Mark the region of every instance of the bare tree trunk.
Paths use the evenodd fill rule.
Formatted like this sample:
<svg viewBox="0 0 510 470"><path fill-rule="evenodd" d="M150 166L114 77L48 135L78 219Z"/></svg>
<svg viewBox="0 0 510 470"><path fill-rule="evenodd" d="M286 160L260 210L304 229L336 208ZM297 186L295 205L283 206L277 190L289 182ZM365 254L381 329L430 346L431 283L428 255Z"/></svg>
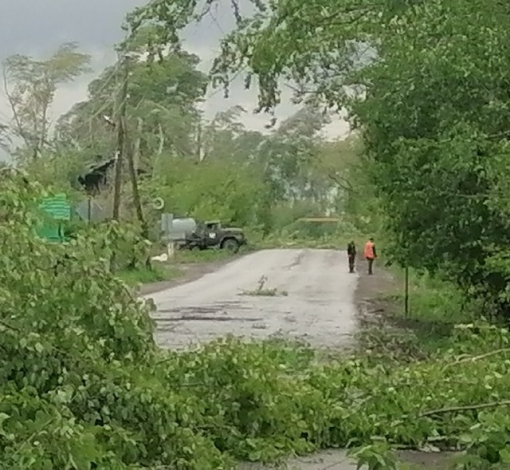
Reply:
<svg viewBox="0 0 510 470"><path fill-rule="evenodd" d="M134 155L133 155L135 171L137 171L140 167L141 161L140 157L141 141L141 137L143 129L143 119L138 117L137 135L134 146L134 151L133 149Z"/></svg>
<svg viewBox="0 0 510 470"><path fill-rule="evenodd" d="M158 124L159 136L159 140L158 155L160 155L162 154L164 149L165 139L163 131L161 124Z"/></svg>
<svg viewBox="0 0 510 470"><path fill-rule="evenodd" d="M149 237L149 232L147 223L144 216L140 197L137 174L137 170L138 166L135 165L135 161L140 162L140 157L141 135L143 128L143 120L139 117L138 122L137 137L132 150L127 153L129 172L132 185L133 201L137 217L141 227L141 236L147 240ZM145 262L146 265L150 270L151 266L151 260L149 255Z"/></svg>
<svg viewBox="0 0 510 470"><path fill-rule="evenodd" d="M140 138L138 135L137 142L133 147L133 151L127 152L128 166L132 187L133 197L133 201L138 221L140 222L142 233L142 237L148 239L148 228L144 216L139 191L137 174L135 166L135 158L137 150L139 151L140 143ZM138 129L140 133L143 122L140 118Z"/></svg>
<svg viewBox="0 0 510 470"><path fill-rule="evenodd" d="M26 134L24 130L20 119L17 110L16 104L14 99L9 90L7 72L4 66L3 69L3 77L4 91L8 100L13 116L17 133L22 137L26 145L29 147L31 146L31 142L29 138Z"/></svg>
<svg viewBox="0 0 510 470"><path fill-rule="evenodd" d="M41 128L38 145L37 146L37 153L40 154L46 144L47 140L47 135L48 131L47 126L48 112L50 103L46 102L43 105L43 109L41 119ZM37 158L37 156L34 157Z"/></svg>

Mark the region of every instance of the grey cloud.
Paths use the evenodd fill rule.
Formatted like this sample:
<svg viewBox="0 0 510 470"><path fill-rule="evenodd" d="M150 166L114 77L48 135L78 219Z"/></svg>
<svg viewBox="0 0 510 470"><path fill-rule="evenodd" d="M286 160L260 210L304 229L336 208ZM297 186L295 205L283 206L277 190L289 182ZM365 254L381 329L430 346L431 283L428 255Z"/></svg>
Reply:
<svg viewBox="0 0 510 470"><path fill-rule="evenodd" d="M85 49L110 48L122 38L121 25L126 13L144 1L138 0L0 0L0 59L15 53L29 54L38 53L46 54L63 42L76 41Z"/></svg>
<svg viewBox="0 0 510 470"><path fill-rule="evenodd" d="M46 54L63 42L76 41L85 49L110 48L122 38L121 26L126 14L137 6L145 4L145 0L0 0L0 59L15 53L30 54L39 53ZM207 18L199 25L191 25L184 33L185 41L198 46L208 46L218 42L223 33L230 31L235 24L230 9L229 2L220 1Z"/></svg>

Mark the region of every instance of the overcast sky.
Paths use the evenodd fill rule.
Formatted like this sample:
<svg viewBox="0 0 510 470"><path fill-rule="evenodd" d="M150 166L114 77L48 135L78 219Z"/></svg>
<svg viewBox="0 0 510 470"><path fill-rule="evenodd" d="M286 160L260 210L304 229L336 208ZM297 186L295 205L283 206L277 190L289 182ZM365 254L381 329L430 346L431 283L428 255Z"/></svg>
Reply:
<svg viewBox="0 0 510 470"><path fill-rule="evenodd" d="M82 50L92 55L94 74L85 76L59 90L52 112L53 119L66 111L76 102L85 99L88 82L116 59L113 46L122 39L121 25L126 14L138 5L146 3L142 0L0 0L0 60L17 53L37 57L49 56L63 42L77 42ZM230 13L229 0L220 0L223 5L215 12L214 17L207 18L202 24L192 26L183 33L186 49L199 55L203 61L201 68L207 71L213 58L218 52L220 38L233 27L234 22ZM238 104L248 109L250 114L244 118L245 125L250 128L260 130L269 120L268 116L251 114L256 104L256 91L244 91L241 79L232 85L231 99L225 100L221 90L211 90L205 106L206 117L210 118L217 112ZM286 93L286 100L277 111L278 118L285 118L297 110L289 103L290 94ZM344 122L336 122L328 127L326 135L333 136L345 134L347 128ZM11 115L2 89L0 96L0 121L4 121Z"/></svg>

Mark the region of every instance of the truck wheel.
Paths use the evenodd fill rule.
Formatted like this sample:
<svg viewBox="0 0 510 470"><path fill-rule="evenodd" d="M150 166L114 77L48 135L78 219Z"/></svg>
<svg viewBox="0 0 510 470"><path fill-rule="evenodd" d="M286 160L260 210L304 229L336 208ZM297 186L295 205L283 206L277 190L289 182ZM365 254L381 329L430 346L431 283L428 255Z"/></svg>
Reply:
<svg viewBox="0 0 510 470"><path fill-rule="evenodd" d="M232 238L228 238L222 242L221 247L222 249L226 249L232 252L236 253L239 249L239 246L238 241Z"/></svg>

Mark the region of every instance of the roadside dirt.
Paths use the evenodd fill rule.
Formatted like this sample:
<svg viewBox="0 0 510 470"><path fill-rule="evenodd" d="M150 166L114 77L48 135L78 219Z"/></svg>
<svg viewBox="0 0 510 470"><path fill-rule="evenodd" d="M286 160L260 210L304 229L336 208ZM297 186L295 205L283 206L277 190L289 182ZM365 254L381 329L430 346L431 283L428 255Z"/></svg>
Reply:
<svg viewBox="0 0 510 470"><path fill-rule="evenodd" d="M224 266L238 259L244 255L237 255L226 259L205 262L189 263L177 263L176 266L182 274L177 278L169 280L149 283L142 285L139 290L139 294L143 296L152 294L176 287L180 285L195 281L205 275L216 271L220 269Z"/></svg>
<svg viewBox="0 0 510 470"><path fill-rule="evenodd" d="M355 300L360 318L361 326L372 323L376 317L381 318L384 314L388 314L395 309L394 303L388 298L388 294L394 292L398 289L398 281L387 271L380 268L376 263L374 266L374 275L368 275L366 266L363 260L358 260L356 268L359 278L355 294Z"/></svg>

